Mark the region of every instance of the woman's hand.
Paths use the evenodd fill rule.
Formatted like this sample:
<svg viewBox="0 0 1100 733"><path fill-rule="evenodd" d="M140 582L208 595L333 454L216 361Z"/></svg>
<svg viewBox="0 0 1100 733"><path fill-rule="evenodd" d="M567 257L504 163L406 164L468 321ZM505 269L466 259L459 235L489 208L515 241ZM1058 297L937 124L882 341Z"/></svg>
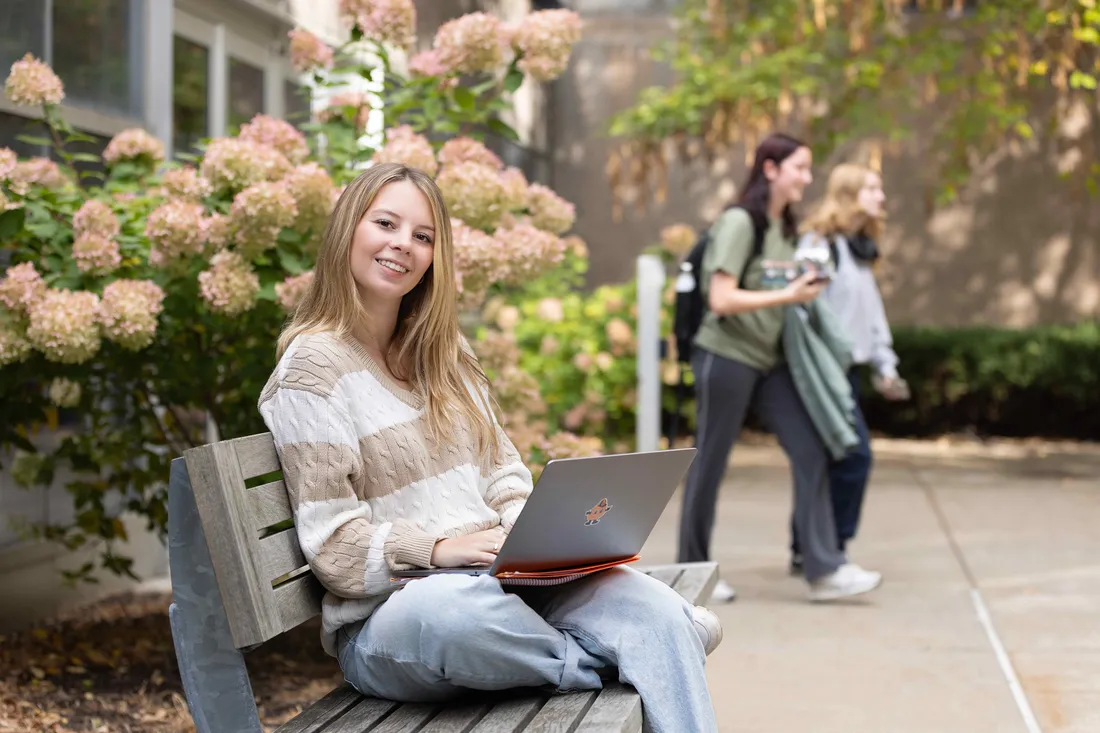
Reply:
<svg viewBox="0 0 1100 733"><path fill-rule="evenodd" d="M881 377L873 380L875 389L886 399L890 401L905 401L910 399L910 390L908 384L903 378L896 377Z"/></svg>
<svg viewBox="0 0 1100 733"><path fill-rule="evenodd" d="M793 304L807 303L815 299L823 290L827 284L827 280L820 279L816 272L811 271L803 274L788 284L782 291L788 303Z"/></svg>
<svg viewBox="0 0 1100 733"><path fill-rule="evenodd" d="M496 556L506 537L506 533L499 527L458 537L445 539L436 543L430 561L434 567L463 567L473 565L490 565L496 560Z"/></svg>

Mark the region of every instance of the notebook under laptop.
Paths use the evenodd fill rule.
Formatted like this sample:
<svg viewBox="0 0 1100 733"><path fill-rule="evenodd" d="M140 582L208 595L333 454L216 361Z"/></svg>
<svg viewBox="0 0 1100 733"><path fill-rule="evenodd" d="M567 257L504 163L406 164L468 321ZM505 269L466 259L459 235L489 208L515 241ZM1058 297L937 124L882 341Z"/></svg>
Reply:
<svg viewBox="0 0 1100 733"><path fill-rule="evenodd" d="M563 581L600 569L635 560L678 485L694 459L696 448L552 460L546 466L525 506L491 566L424 569L394 572L394 581L399 582L441 573L488 574L504 579L542 579Z"/></svg>

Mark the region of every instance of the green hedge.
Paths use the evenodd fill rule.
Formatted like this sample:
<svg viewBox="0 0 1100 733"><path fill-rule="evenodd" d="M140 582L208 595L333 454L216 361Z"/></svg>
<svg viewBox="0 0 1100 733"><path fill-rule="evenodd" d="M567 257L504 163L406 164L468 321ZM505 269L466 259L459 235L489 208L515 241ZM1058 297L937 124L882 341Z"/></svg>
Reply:
<svg viewBox="0 0 1100 733"><path fill-rule="evenodd" d="M868 390L863 406L872 430L896 436L925 436L970 429L985 435L1057 437L1100 440L1100 322L1087 322L1072 326L1049 326L1021 330L984 328L951 329L931 328L899 328L894 330L895 348L901 360L900 370L912 387L913 399L907 403L889 403Z"/></svg>

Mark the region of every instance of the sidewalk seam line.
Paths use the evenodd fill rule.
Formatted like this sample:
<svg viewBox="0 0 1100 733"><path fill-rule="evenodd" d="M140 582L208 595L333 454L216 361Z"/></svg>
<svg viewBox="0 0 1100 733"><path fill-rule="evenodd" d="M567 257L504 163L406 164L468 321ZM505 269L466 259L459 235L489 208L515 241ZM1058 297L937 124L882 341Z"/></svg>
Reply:
<svg viewBox="0 0 1100 733"><path fill-rule="evenodd" d="M979 623L983 628L994 653L995 658L1023 720L1028 733L1043 733L1028 700L1027 696L1009 655L997 631L976 579L956 539L931 485L925 480L918 468L908 465L909 470L917 484L921 487L941 529L947 540L952 553L970 587L970 596Z"/></svg>

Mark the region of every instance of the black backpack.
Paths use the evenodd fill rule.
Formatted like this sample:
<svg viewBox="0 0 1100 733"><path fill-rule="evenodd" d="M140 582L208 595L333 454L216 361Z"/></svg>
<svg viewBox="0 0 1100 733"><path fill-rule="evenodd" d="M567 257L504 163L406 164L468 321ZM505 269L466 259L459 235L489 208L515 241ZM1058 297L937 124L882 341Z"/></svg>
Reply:
<svg viewBox="0 0 1100 733"><path fill-rule="evenodd" d="M710 232L708 227L701 235L682 263L691 264L691 278L694 282L687 282L686 273L679 273L676 282L676 295L673 325L673 332L676 343L678 359L681 363L690 363L694 345L694 341L707 307L704 298L701 285L702 265L706 248L710 240ZM766 230L753 219L754 231L754 240L752 252L745 262L738 281L743 282L749 267L762 253Z"/></svg>
<svg viewBox="0 0 1100 733"><path fill-rule="evenodd" d="M667 438L671 448L677 435L682 405L687 389L684 379L685 372L684 365L690 363L694 345L694 341L707 307L702 293L701 282L702 264L706 248L710 240L709 227L701 235L683 262L691 264L691 281L687 281L683 272L677 276L673 330L677 351L677 359L681 364L679 381L676 391L676 403ZM738 282L743 282L750 264L762 255L766 230L753 218L754 237L753 248L742 269Z"/></svg>

